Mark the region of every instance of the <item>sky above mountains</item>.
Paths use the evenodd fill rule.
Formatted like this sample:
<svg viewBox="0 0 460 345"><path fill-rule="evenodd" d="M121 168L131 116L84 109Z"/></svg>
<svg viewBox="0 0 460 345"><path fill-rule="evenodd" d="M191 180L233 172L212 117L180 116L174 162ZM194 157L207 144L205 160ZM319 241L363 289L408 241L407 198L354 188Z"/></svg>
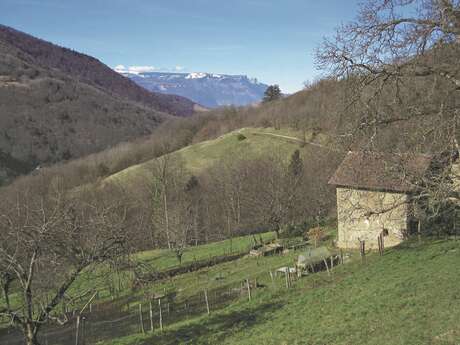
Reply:
<svg viewBox="0 0 460 345"><path fill-rule="evenodd" d="M359 0L137 0L0 0L0 23L4 24L46 40L93 56L112 67L119 65L139 71L156 71L207 72L229 74L246 74L268 84L278 83L285 92L293 92L301 89L305 81L312 80L322 74L314 67L314 51L321 41L323 36L332 35L335 27L354 18Z"/></svg>

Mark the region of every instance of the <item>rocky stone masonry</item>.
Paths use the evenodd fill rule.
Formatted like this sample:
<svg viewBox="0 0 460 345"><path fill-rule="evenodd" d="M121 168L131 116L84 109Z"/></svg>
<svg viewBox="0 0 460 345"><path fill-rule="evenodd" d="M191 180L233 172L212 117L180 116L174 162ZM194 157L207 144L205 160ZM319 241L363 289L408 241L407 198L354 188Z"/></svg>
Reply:
<svg viewBox="0 0 460 345"><path fill-rule="evenodd" d="M367 248L378 248L378 236L383 230L385 234L384 241L386 247L395 246L403 241L407 232L409 216L409 195L402 193L376 191L337 187L337 194L338 226L338 246L341 248L359 248L359 240L364 240Z"/></svg>

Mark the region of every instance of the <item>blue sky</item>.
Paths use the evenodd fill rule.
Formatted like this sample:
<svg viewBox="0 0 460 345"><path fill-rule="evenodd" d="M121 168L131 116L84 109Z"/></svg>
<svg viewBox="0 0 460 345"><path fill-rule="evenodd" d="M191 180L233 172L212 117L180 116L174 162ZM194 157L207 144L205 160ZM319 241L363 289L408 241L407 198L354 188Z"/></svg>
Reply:
<svg viewBox="0 0 460 345"><path fill-rule="evenodd" d="M151 66L161 70L174 70L236 74L246 74L268 84L279 83L284 92L293 92L302 88L304 81L313 79L321 73L315 69L313 53L323 36L332 34L335 26L354 18L357 8L357 0L90 0L0 0L0 22L49 41L94 56L113 68L118 65L131 66Z"/></svg>

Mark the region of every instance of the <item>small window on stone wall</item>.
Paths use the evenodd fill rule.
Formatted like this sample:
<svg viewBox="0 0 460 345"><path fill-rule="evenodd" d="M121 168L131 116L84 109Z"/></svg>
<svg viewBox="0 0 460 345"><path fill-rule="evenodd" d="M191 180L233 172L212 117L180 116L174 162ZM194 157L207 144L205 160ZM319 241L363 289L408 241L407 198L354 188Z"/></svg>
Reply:
<svg viewBox="0 0 460 345"><path fill-rule="evenodd" d="M388 229L386 229L384 228L382 232L383 234L383 236L388 236L389 234L389 233Z"/></svg>

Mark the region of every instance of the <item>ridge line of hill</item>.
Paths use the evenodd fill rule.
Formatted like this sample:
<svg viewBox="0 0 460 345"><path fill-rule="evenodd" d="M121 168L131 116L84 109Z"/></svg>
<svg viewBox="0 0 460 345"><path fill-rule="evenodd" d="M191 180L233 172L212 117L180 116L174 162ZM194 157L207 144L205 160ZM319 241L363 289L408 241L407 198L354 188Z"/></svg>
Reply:
<svg viewBox="0 0 460 345"><path fill-rule="evenodd" d="M43 67L56 69L81 81L97 86L101 87L105 90L124 98L150 106L157 110L178 116L189 116L194 113L196 104L185 97L173 95L166 95L149 91L136 84L136 83L113 70L94 57L65 48L39 38L34 37L10 27L0 24L0 39L24 53L28 55L33 61Z"/></svg>

